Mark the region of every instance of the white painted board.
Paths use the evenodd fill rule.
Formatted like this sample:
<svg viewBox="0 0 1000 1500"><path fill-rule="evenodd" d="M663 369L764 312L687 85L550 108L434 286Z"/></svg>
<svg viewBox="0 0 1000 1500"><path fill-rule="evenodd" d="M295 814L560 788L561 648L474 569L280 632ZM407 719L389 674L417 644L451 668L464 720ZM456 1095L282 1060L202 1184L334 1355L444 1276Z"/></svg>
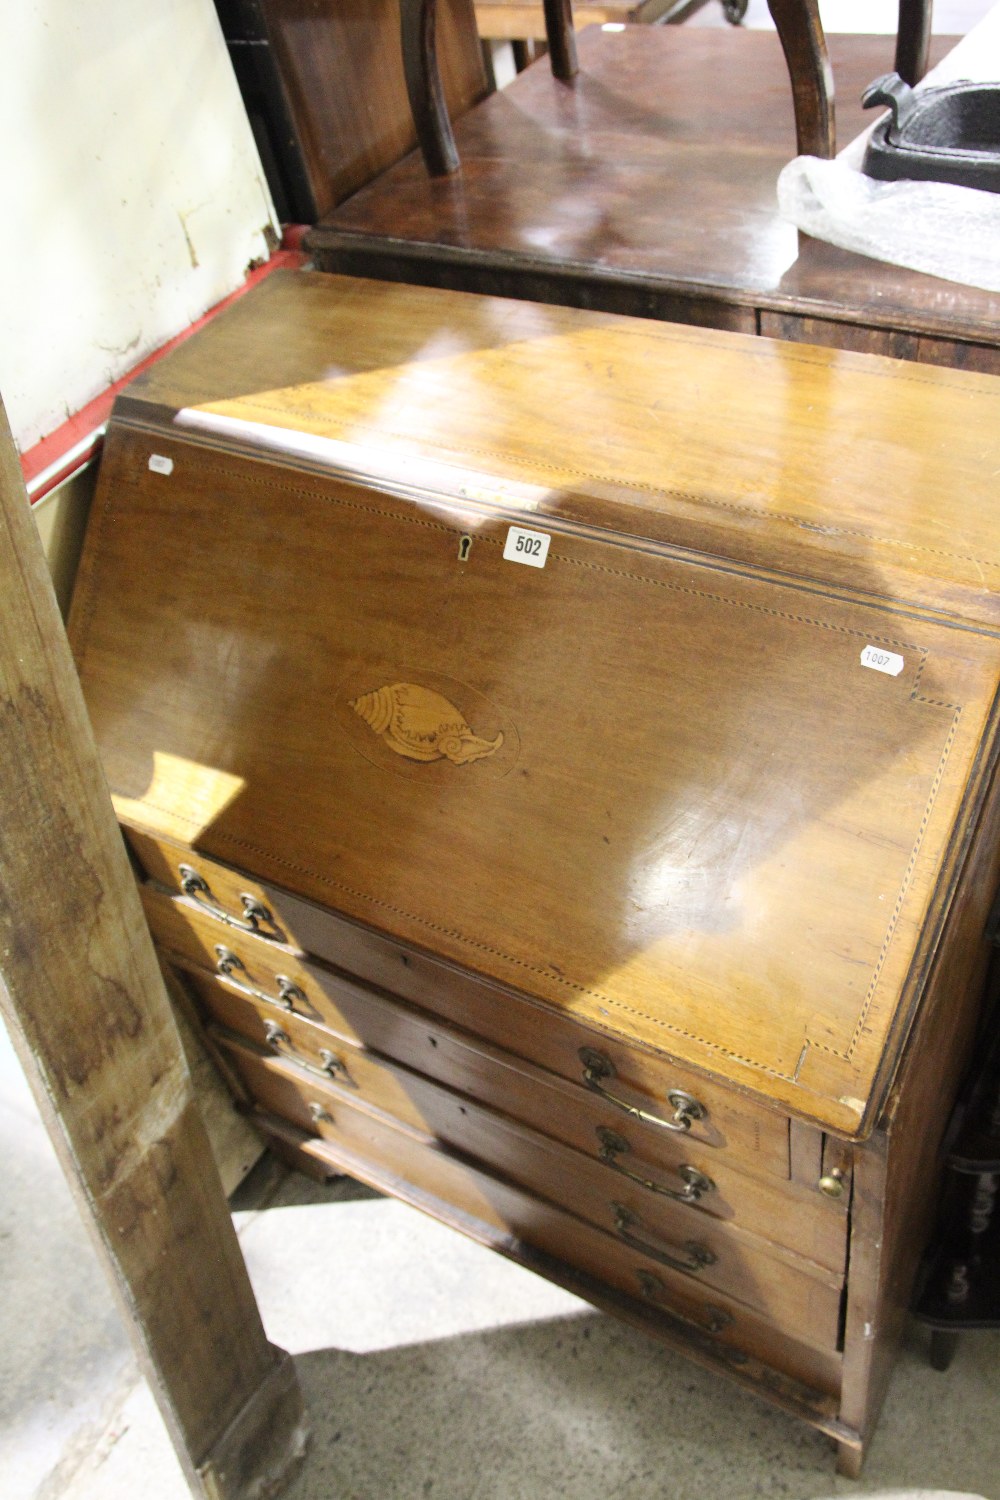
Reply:
<svg viewBox="0 0 1000 1500"><path fill-rule="evenodd" d="M0 383L16 439L25 450L242 283L247 265L269 253L265 231L276 229L274 212L212 0L20 0L0 6L0 196L4 225L0 241Z"/></svg>

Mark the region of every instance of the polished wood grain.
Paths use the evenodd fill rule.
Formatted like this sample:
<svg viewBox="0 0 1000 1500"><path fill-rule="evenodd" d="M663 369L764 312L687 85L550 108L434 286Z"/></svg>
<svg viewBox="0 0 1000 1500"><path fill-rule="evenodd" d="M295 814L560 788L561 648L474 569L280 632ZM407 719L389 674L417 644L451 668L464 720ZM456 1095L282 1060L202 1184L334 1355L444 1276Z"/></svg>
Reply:
<svg viewBox="0 0 1000 1500"><path fill-rule="evenodd" d="M597 1095L551 1073L514 1052L490 1045L481 1034L455 1027L319 963L253 937L218 931L213 920L147 885L142 890L145 909L160 950L184 971L203 981L218 962L216 946L221 938L228 952L238 954L241 967L220 980L235 993L279 994L278 973L290 978L299 992L285 1004L264 1002L258 1014L283 1026L287 1016L313 1023L306 1059L324 1066L323 1049L364 1048L366 1057L403 1064L600 1160L619 1175L631 1173L676 1190L686 1166L705 1174L716 1186L699 1204L712 1217L740 1222L832 1270L844 1269L849 1192L835 1201L816 1190L823 1171L821 1134L797 1124L798 1162L807 1139L813 1143L809 1168L788 1183L787 1132L777 1117L713 1095L709 1122L697 1121L687 1134L666 1133L622 1114ZM536 1031L519 1011L510 1032L519 1049L531 1048ZM477 1010L467 1005L456 1008L463 1028L478 1027ZM661 1106L664 1092L647 1100L651 1110Z"/></svg>
<svg viewBox="0 0 1000 1500"><path fill-rule="evenodd" d="M834 118L834 81L817 0L768 0L768 6L784 50L792 84L798 153L827 157L835 155L836 137ZM932 0L899 0L895 69L908 83L915 84L927 69L931 35Z"/></svg>
<svg viewBox="0 0 1000 1500"><path fill-rule="evenodd" d="M834 82L817 0L769 0L769 8L785 53L792 88L799 152L832 156L836 146L834 122ZM900 0L895 69L907 82L916 83L926 71L931 31L931 0ZM545 27L540 4L530 5L520 0L476 0L476 17L481 36L496 38L545 38ZM672 0L616 0L602 5L573 4L575 27L606 23L655 22L671 8Z"/></svg>
<svg viewBox="0 0 1000 1500"><path fill-rule="evenodd" d="M998 812L997 391L990 377L854 353L422 289L309 275L276 278L135 385L113 419L71 628L99 741L165 961L196 991L237 1092L286 1149L345 1168L564 1278L566 1268L720 1369L741 1368L759 1391L831 1433L853 1472L869 1441L931 1204L939 1138L979 1007L986 911L1000 875ZM753 1333L726 1344L727 1319L675 1299L707 1272L728 1316L752 1302ZM661 1193L688 1169L715 1183L685 1205ZM514 539L526 531L545 543L544 566L518 567ZM745 1217L752 1202L776 1221L765 1229Z"/></svg>
<svg viewBox="0 0 1000 1500"><path fill-rule="evenodd" d="M94 1238L193 1495L231 1500L279 1480L302 1451L301 1401L290 1361L266 1339L224 1199L120 838L24 486L5 411L0 407L0 755L7 769L0 862L0 1005L82 1214Z"/></svg>
<svg viewBox="0 0 1000 1500"><path fill-rule="evenodd" d="M950 341L977 346L988 370L999 372L1000 296L882 263L802 236L778 217L774 183L796 150L793 110L781 48L774 34L684 27L629 28L618 35L592 29L579 35L581 70L571 90L555 84L546 68L532 68L454 124L462 169L446 186L429 181L419 158L402 162L317 226L309 240L320 268L752 332L764 313L824 319L848 348L855 327L936 340L940 356ZM832 35L827 44L837 82L840 138L847 142L871 123L859 104L865 86L893 65L888 38ZM934 38L931 62L951 46L948 38ZM717 408L718 431L725 432L729 403Z"/></svg>
<svg viewBox="0 0 1000 1500"><path fill-rule="evenodd" d="M396 1081L409 1092L422 1118L403 1118L376 1089L335 1087L283 1056L280 1068L261 1052L247 1053L233 1036L221 1038L259 1103L302 1127L321 1134L364 1105L389 1116L394 1125L411 1126L443 1146L476 1160L484 1170L492 1171L565 1208L629 1246L647 1245L646 1259L691 1276L698 1285L720 1289L764 1313L775 1325L817 1347L834 1350L838 1343L843 1267L832 1271L738 1224L723 1227L698 1205L686 1205L655 1194L608 1172L603 1164L581 1156L541 1134L412 1074L397 1069Z"/></svg>
<svg viewBox="0 0 1000 1500"><path fill-rule="evenodd" d="M1000 874L1000 809L994 799L983 812L956 897L956 918L936 954L915 1039L891 1096L885 1119L866 1151L856 1157L851 1260L857 1271L846 1308L843 1414L866 1443L872 1435L888 1386L894 1355L908 1312L918 1263L937 1216L949 1112L976 1043L981 996L993 947L984 936ZM842 1472L857 1476L861 1450L845 1445L840 1454ZM976 941L963 940L962 932L974 933Z"/></svg>
<svg viewBox="0 0 1000 1500"><path fill-rule="evenodd" d="M854 1136L870 1130L923 975L913 964L948 850L966 838L992 763L998 642L921 613L944 599L940 573L978 573L969 591L948 590L971 617L988 594L982 567L939 547L941 492L952 495L952 532L987 543L998 432L991 381L930 371L904 381L819 352L793 362L786 346L736 345L652 327L571 320L561 343L551 309L527 309L483 349L490 305L385 289L372 298L363 349L370 376L300 384L200 406L209 429L250 439L221 464L193 444L122 428L106 448L105 479L73 619L76 649L120 815L135 824L181 804L189 844L267 880L313 899L574 1017L752 1091L823 1127ZM853 591L804 600L797 582L644 541L641 549L580 523L601 510L575 503L576 522L558 525L560 445L567 477L584 469L588 442L610 488L614 455L628 451L633 484L657 476L636 531L669 533L699 490L718 515L778 509L787 494L804 519L813 487L836 487L816 521L836 510L857 556L854 516L875 510L864 436L879 449L879 533L853 567ZM296 480L254 443L277 431L374 438L379 425L428 455L436 412L459 466L490 460L501 501L421 504L317 473ZM656 449L614 444L608 391L681 389L676 379L655 380L647 349L681 350L685 388L702 396L745 356L756 369L731 387L754 392L747 446L722 467L694 415L655 421ZM382 743L351 705L401 680L454 702L476 736L503 748L468 765L407 763ZM502 553L513 510L503 501L503 442L525 455L518 472L536 487L531 520L553 538L544 570L511 566ZM910 577L906 619L872 599L887 586L877 561L920 535L924 488L928 545ZM432 359L387 361L375 330L393 301L392 340L415 341L417 310L440 308ZM333 310L362 291L319 279L285 284ZM558 382L574 423L540 420L531 393ZM243 621L281 619L280 650L264 655ZM903 663L896 677L862 669L860 655L872 641ZM155 683L138 724L121 711L143 681ZM602 397L603 422L568 394L568 381ZM783 471L777 494L756 455L770 446ZM174 458L171 477L147 476L152 451ZM184 514L183 529L163 526L163 505ZM295 548L270 546L295 520ZM690 472L712 472L708 496ZM152 578L136 560L157 557Z"/></svg>
<svg viewBox="0 0 1000 1500"><path fill-rule="evenodd" d="M136 421L154 420L195 435L233 435L275 461L300 432L319 443L299 450L302 464L364 475L377 470L387 484L431 489L477 516L505 499L541 519L603 528L844 586L891 603L913 599L972 620L1000 623L993 585L1000 559L1000 529L991 485L997 454L997 383L988 379L896 366L841 354L499 299L452 296L435 290L280 273L131 387ZM564 422L538 401L538 390L551 392L571 416Z"/></svg>
<svg viewBox="0 0 1000 1500"><path fill-rule="evenodd" d="M765 336L813 345L850 350L994 375L1000 373L1000 349L979 344L859 324L845 324L828 319L762 311L759 316L759 332Z"/></svg>

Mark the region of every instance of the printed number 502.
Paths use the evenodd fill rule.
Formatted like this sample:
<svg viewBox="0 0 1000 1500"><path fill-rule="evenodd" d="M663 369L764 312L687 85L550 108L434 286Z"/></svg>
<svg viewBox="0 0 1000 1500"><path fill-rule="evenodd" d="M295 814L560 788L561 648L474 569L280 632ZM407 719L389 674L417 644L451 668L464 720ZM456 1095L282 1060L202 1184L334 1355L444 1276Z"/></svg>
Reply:
<svg viewBox="0 0 1000 1500"><path fill-rule="evenodd" d="M533 568L541 568L545 566L551 538L549 534L513 526L509 528L503 551L504 560L527 565Z"/></svg>

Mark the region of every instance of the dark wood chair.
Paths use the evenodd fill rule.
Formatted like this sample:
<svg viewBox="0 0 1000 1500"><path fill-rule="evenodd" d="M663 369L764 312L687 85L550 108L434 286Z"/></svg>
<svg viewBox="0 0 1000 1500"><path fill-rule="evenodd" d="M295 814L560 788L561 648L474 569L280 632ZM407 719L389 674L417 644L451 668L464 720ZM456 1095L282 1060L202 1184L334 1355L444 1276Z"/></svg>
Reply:
<svg viewBox="0 0 1000 1500"><path fill-rule="evenodd" d="M786 57L793 94L798 152L829 158L835 154L834 87L826 41L819 13L819 0L767 0ZM446 175L457 170L459 163L437 66L436 26L437 0L401 0L401 33L406 78L420 146L431 175ZM927 68L933 0L899 0L895 69L908 83L915 84ZM578 71L572 0L543 0L547 43L554 77L568 82Z"/></svg>
<svg viewBox="0 0 1000 1500"><path fill-rule="evenodd" d="M881 262L799 234L779 216L775 182L796 149L826 156L833 148L832 92L799 86L794 112L786 57L772 32L729 27L631 26L609 32L598 25L573 33L571 0L547 0L546 15L553 43L551 71L542 61L454 120L454 139L435 74L435 8L431 0L402 0L407 73L423 146L327 214L306 240L319 269L602 310L1000 374L1000 295ZM868 85L893 65L893 39L875 35L824 35L806 0L769 0L784 29L785 50L828 73L827 48L838 83L841 131L847 141L871 124L859 101ZM903 0L895 61L913 78L924 68L930 5ZM986 66L1000 51L999 10L979 22L980 42L967 42ZM929 61L937 63L959 39L933 36Z"/></svg>

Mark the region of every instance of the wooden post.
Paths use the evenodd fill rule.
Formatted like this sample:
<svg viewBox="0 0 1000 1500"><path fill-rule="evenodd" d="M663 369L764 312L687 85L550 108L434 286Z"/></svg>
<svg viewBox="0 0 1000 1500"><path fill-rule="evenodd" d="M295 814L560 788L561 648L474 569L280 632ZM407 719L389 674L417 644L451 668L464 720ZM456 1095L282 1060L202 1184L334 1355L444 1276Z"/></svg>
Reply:
<svg viewBox="0 0 1000 1500"><path fill-rule="evenodd" d="M544 0L544 13L546 32L550 56L550 65L554 77L561 81L570 82L579 70L573 14L572 0Z"/></svg>
<svg viewBox="0 0 1000 1500"><path fill-rule="evenodd" d="M405 79L418 142L430 176L446 176L457 172L460 164L452 130L440 72L437 45L437 0L400 0L401 43Z"/></svg>
<svg viewBox="0 0 1000 1500"><path fill-rule="evenodd" d="M798 153L831 159L835 154L834 81L819 11L819 0L767 0L786 57L792 88Z"/></svg>
<svg viewBox="0 0 1000 1500"><path fill-rule="evenodd" d="M87 1225L92 1230L193 1494L208 1500L248 1500L274 1493L305 1447L300 1392L290 1357L267 1341L211 1153L103 776L4 410L0 401L0 922L0 1005Z"/></svg>

